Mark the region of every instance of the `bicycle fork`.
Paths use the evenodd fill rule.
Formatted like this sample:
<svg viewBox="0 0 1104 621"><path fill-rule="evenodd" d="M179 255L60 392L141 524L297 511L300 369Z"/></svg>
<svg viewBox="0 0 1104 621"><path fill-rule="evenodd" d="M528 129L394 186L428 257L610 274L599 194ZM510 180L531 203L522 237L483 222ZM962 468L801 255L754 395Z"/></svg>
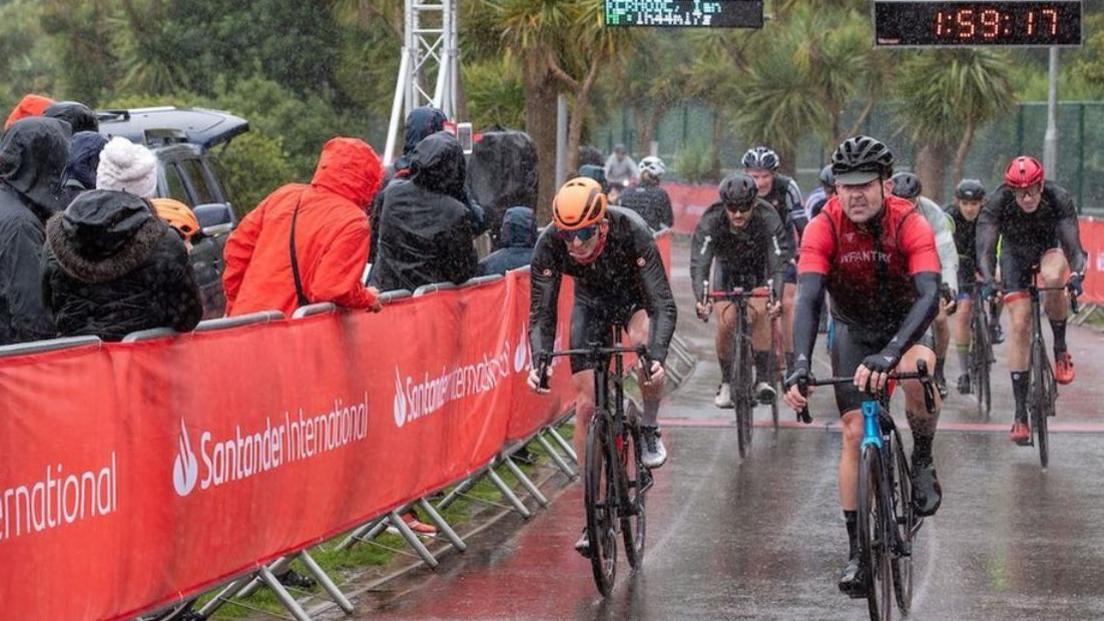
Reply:
<svg viewBox="0 0 1104 621"><path fill-rule="evenodd" d="M864 423L864 435L860 448L861 453L868 447L875 447L880 457L880 476L879 495L882 512L886 512L881 521L884 526L897 520L894 510L894 496L892 468L896 465L890 461L894 457L888 454L881 423L882 407L877 401L865 401L862 405L862 412ZM899 528L887 528L883 535L886 541L886 550L897 556L911 556L911 546L901 538ZM902 473L902 476L909 476L909 473Z"/></svg>

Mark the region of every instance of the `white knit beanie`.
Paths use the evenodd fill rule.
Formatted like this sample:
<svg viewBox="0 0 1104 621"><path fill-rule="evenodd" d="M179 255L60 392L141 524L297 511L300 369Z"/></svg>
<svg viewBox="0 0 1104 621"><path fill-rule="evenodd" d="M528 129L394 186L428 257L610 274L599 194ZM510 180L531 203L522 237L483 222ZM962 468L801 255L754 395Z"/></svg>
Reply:
<svg viewBox="0 0 1104 621"><path fill-rule="evenodd" d="M107 143L101 152L96 181L97 189L123 191L145 198L153 198L157 185L157 175L156 158L149 149L142 145L135 144L123 137L115 136Z"/></svg>

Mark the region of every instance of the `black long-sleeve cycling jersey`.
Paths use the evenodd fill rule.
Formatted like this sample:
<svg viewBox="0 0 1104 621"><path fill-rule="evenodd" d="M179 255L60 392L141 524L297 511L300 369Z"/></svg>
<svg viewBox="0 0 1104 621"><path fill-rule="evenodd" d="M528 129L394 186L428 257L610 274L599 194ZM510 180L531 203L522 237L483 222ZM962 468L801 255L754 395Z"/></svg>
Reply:
<svg viewBox="0 0 1104 621"><path fill-rule="evenodd" d="M719 203L712 205L703 215L696 228L691 241L690 273L695 299L700 299L703 294L703 282L710 279L710 269L715 259L729 277L746 278L756 287L772 278L776 296L780 297L785 268L794 257L794 238L770 203L759 199L753 209L753 215L743 229L735 229L731 226L723 205Z"/></svg>
<svg viewBox="0 0 1104 621"><path fill-rule="evenodd" d="M1038 261L1038 256L1050 248L1061 247L1073 272L1085 272L1086 258L1080 241L1078 217L1072 198L1066 190L1052 181L1046 181L1038 207L1029 214L1017 204L1012 189L1003 185L990 195L980 213L977 226L977 267L985 281L992 282L995 273L997 241L1003 236L1003 253Z"/></svg>
<svg viewBox="0 0 1104 621"><path fill-rule="evenodd" d="M566 244L555 236L555 227L549 226L537 240L531 265L531 300L529 334L533 354L551 351L556 334L557 304L562 276L567 275L574 279L576 303L602 308L632 306L647 310L651 318L649 356L664 363L677 320L677 309L664 266L651 230L637 214L626 209L610 206L607 211L608 233L602 253L592 264L580 264L569 255Z"/></svg>
<svg viewBox="0 0 1104 621"><path fill-rule="evenodd" d="M802 195L796 181L785 175L775 174L771 192L762 198L774 207L787 229L793 231L799 240L808 221L804 209Z"/></svg>

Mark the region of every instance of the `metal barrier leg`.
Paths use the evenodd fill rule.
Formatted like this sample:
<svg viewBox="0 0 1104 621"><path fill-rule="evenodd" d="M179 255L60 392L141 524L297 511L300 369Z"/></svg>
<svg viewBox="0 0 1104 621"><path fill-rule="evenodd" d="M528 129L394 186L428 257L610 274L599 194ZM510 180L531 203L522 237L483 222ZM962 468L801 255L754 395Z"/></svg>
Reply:
<svg viewBox="0 0 1104 621"><path fill-rule="evenodd" d="M238 592L231 595L231 597L236 597L245 598L251 596L264 585L258 577L254 577L245 587ZM288 569L295 555L281 557L268 566L271 572L275 575L279 575Z"/></svg>
<svg viewBox="0 0 1104 621"><path fill-rule="evenodd" d="M543 507L547 507L549 503L548 499L544 496L533 482L512 460L509 456L504 458L504 463L513 475L535 500Z"/></svg>
<svg viewBox="0 0 1104 621"><path fill-rule="evenodd" d="M544 437L538 434L535 438L540 445L549 455L552 460L561 471L570 479L574 479L577 475L576 471L565 461Z"/></svg>
<svg viewBox="0 0 1104 621"><path fill-rule="evenodd" d="M311 618L301 606L279 581L268 567L263 567L257 572L260 578L274 593L283 606L288 610L297 621L312 621Z"/></svg>
<svg viewBox="0 0 1104 621"><path fill-rule="evenodd" d="M384 521L386 517L381 517L367 523L354 530L342 543L337 546L337 550L344 551L349 550L359 542L367 539L369 540L373 538L381 532L383 528L378 528Z"/></svg>
<svg viewBox="0 0 1104 621"><path fill-rule="evenodd" d="M299 558L307 570L315 579L318 583L330 596L339 607L348 614L353 614L354 608L352 604L331 579L308 553L305 549L299 554Z"/></svg>
<svg viewBox="0 0 1104 621"><path fill-rule="evenodd" d="M435 568L439 565L437 560L404 521L397 511L392 511L388 517L389 522L397 529L402 537L431 568Z"/></svg>
<svg viewBox="0 0 1104 621"><path fill-rule="evenodd" d="M472 476L460 483L451 491L438 503L437 508L441 510L445 509L457 500L474 486L482 476L482 473L472 475Z"/></svg>
<svg viewBox="0 0 1104 621"><path fill-rule="evenodd" d="M561 448L576 464L580 463L579 458L570 442L567 442L565 438L553 427L549 427L545 431L552 436L555 441ZM585 433L585 430L577 430L582 433Z"/></svg>
<svg viewBox="0 0 1104 621"><path fill-rule="evenodd" d="M532 516L531 512L502 479L492 467L487 470L487 476L503 496L523 518L528 519Z"/></svg>
<svg viewBox="0 0 1104 621"><path fill-rule="evenodd" d="M455 531L433 506L424 498L418 501L418 505L424 510L437 527L451 543L455 548L462 552L466 550L466 544L458 535Z"/></svg>
<svg viewBox="0 0 1104 621"><path fill-rule="evenodd" d="M237 579L228 585L212 599L197 611L197 614L203 618L207 618L214 614L226 601L248 584L254 579L255 574L251 574Z"/></svg>

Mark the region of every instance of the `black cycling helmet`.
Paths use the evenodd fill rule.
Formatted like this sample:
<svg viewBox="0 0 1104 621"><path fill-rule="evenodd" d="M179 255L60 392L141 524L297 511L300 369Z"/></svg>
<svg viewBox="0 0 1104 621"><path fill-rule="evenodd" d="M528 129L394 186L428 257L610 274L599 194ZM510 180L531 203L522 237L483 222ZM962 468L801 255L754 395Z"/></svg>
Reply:
<svg viewBox="0 0 1104 621"><path fill-rule="evenodd" d="M759 169L772 171L776 171L780 165L780 160L777 154L771 149L765 146L758 146L747 151L742 158L742 166L746 169Z"/></svg>
<svg viewBox="0 0 1104 621"><path fill-rule="evenodd" d="M862 185L879 178L892 178L894 159L893 155L885 144L878 140L868 136L860 135L846 140L838 146L832 157L831 169L837 183L848 185Z"/></svg>
<svg viewBox="0 0 1104 621"><path fill-rule="evenodd" d="M835 181L831 165L825 165L822 169L818 177L820 184L826 187L834 187Z"/></svg>
<svg viewBox="0 0 1104 621"><path fill-rule="evenodd" d="M922 185L920 180L915 174L908 172L901 172L894 175L892 178L894 185L892 192L893 195L901 198L910 200L919 196L922 192Z"/></svg>
<svg viewBox="0 0 1104 621"><path fill-rule="evenodd" d="M758 190L754 180L746 174L740 173L731 173L719 184L718 191L721 202L727 205L745 206L755 201L758 194Z"/></svg>
<svg viewBox="0 0 1104 621"><path fill-rule="evenodd" d="M983 184L978 179L963 179L956 188L955 193L955 197L961 200L983 200L986 194L986 190Z"/></svg>

